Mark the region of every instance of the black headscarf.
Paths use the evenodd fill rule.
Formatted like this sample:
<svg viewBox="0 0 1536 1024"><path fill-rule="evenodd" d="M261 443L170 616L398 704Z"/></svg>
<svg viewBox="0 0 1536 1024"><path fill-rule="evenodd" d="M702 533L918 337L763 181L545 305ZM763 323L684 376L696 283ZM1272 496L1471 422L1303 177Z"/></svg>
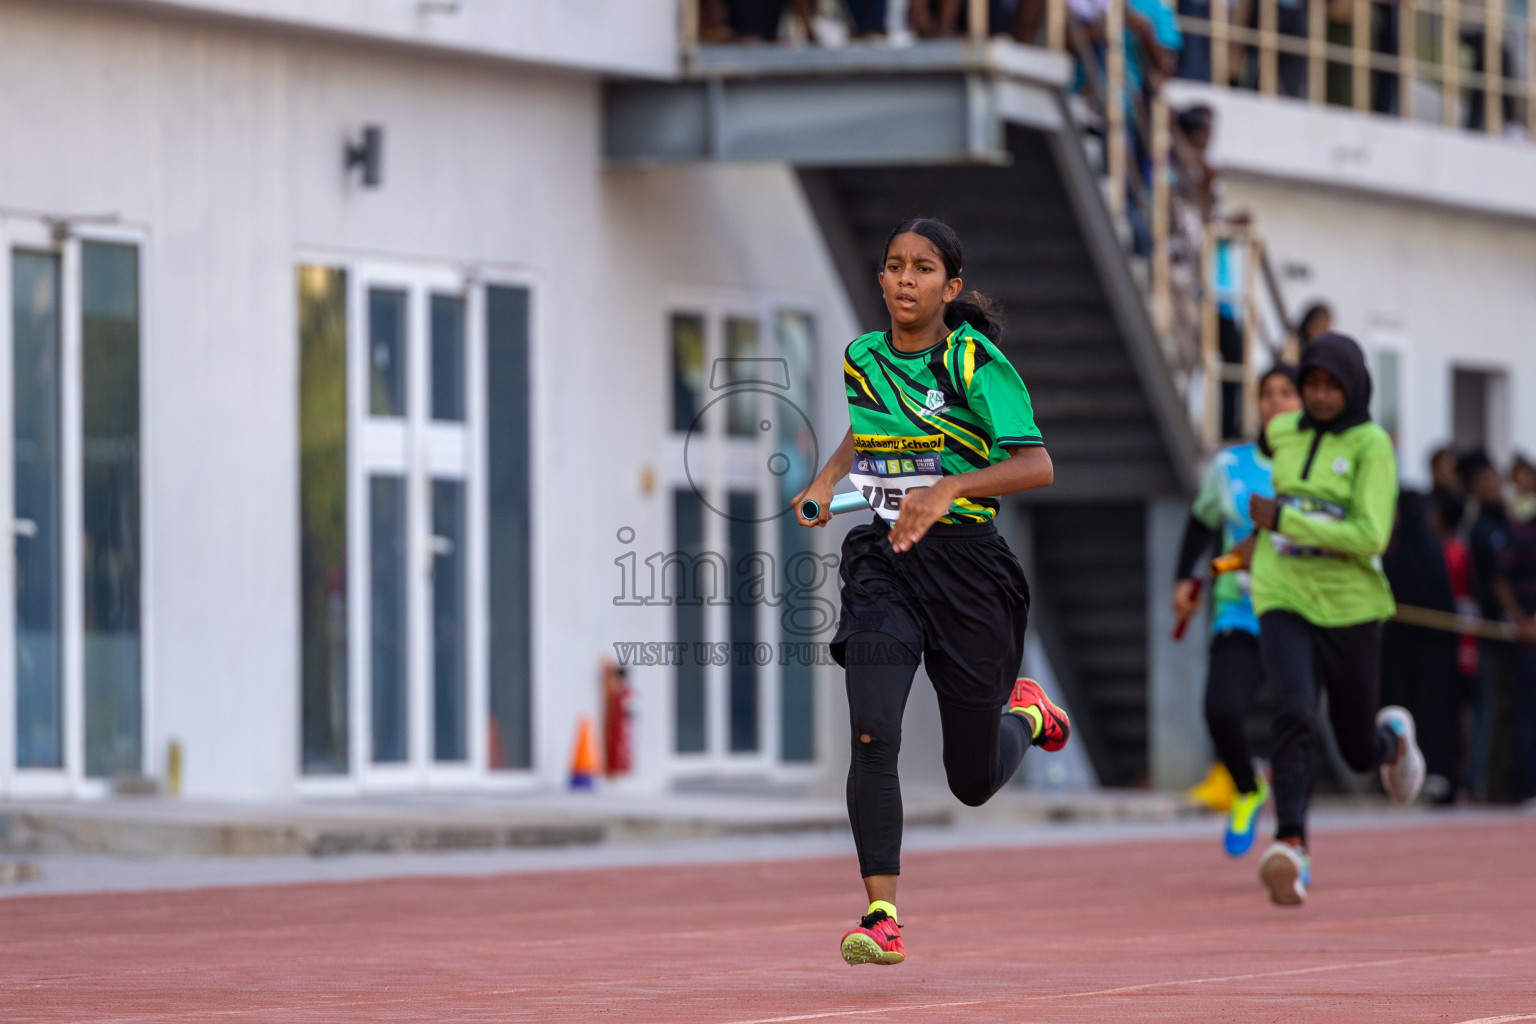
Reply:
<svg viewBox="0 0 1536 1024"><path fill-rule="evenodd" d="M1327 423L1317 423L1304 410L1299 425L1302 429L1315 429L1320 433L1339 433L1371 420L1369 408L1372 395L1372 383L1361 348L1351 337L1330 331L1315 338L1303 348L1299 369L1302 380L1312 368L1321 369L1336 378L1343 387L1346 397L1346 406L1339 416Z"/></svg>

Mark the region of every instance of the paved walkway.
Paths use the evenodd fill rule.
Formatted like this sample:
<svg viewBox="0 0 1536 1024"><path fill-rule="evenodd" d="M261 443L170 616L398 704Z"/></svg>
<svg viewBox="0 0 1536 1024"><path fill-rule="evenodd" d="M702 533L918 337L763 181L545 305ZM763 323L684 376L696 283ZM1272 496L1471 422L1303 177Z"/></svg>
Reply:
<svg viewBox="0 0 1536 1024"><path fill-rule="evenodd" d="M456 794L244 803L133 797L99 801L0 803L0 853L25 854L66 852L157 857L242 856L322 856L361 852L468 850L684 840L728 836L848 831L846 811L840 791L795 794L710 792L653 794L612 790L594 793ZM1051 794L1007 790L979 809L964 808L946 791L909 787L906 797L908 822L914 826L1062 821L1168 821L1186 812L1178 795L1135 791Z"/></svg>

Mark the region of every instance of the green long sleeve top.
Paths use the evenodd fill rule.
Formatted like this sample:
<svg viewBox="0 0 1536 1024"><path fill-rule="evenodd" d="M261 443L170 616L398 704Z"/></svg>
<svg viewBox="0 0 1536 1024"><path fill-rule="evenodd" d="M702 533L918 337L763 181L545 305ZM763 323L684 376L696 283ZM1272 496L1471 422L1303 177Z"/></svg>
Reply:
<svg viewBox="0 0 1536 1024"><path fill-rule="evenodd" d="M1395 614L1395 602L1379 562L1393 531L1398 488L1395 454L1388 433L1371 421L1334 433L1300 428L1300 412L1278 415L1266 429L1266 439L1273 454L1273 483L1280 507L1275 531L1263 530L1256 548L1252 569L1252 597L1257 614L1286 609L1321 627L1339 627L1386 619Z"/></svg>

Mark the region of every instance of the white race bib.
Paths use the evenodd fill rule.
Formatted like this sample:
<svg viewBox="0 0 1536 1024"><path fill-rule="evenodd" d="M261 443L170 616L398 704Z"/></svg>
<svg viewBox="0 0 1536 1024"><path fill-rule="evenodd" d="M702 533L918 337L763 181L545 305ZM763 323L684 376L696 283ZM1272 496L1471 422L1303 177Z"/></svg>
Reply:
<svg viewBox="0 0 1536 1024"><path fill-rule="evenodd" d="M891 436L854 434L855 456L849 478L865 497L874 511L887 522L895 522L899 514L900 501L908 490L935 485L943 476L941 461L943 446L942 435L905 438Z"/></svg>

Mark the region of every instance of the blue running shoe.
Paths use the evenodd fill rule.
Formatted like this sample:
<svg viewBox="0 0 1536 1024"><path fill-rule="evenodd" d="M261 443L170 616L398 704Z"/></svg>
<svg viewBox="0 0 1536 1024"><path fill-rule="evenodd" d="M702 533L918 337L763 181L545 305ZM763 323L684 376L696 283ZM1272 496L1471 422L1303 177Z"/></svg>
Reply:
<svg viewBox="0 0 1536 1024"><path fill-rule="evenodd" d="M1225 852L1231 857L1241 857L1250 850L1255 838L1260 814L1270 795L1270 786L1262 773L1255 773L1258 789L1254 793L1239 794L1234 798L1229 813L1223 838Z"/></svg>

